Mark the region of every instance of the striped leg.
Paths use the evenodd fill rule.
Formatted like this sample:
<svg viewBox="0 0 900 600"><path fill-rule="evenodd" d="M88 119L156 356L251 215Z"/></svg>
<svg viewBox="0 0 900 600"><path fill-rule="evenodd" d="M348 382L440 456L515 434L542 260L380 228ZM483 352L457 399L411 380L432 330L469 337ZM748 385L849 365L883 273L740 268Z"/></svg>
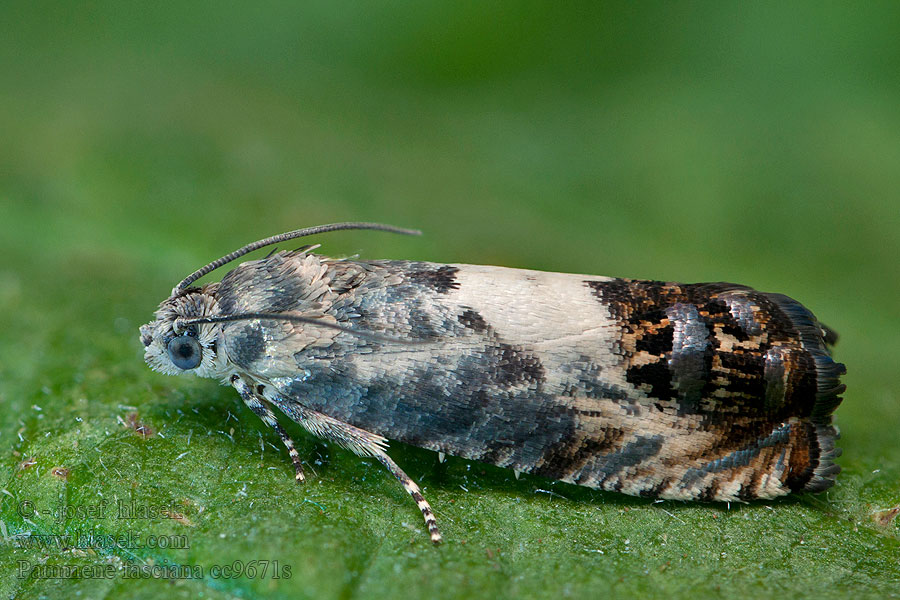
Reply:
<svg viewBox="0 0 900 600"><path fill-rule="evenodd" d="M441 543L442 539L442 535L439 531L433 512L429 504L422 494L420 489L416 483L384 452L381 451L374 455L391 473L401 484L414 500L417 504L423 516L430 535L431 541L436 544Z"/></svg>
<svg viewBox="0 0 900 600"><path fill-rule="evenodd" d="M423 496L419 487L386 453L387 440L383 437L295 404L292 408L292 416L305 428L314 435L333 442L361 456L371 456L377 458L393 475L416 502L424 518L432 542L438 545L442 540L432 509Z"/></svg>
<svg viewBox="0 0 900 600"><path fill-rule="evenodd" d="M293 441L277 421L277 417L265 401L253 393L249 385L237 375L232 375L231 384L236 388L245 404L251 410L266 424L272 428L279 436L287 449L295 470L295 478L298 483L305 481L305 477L299 455Z"/></svg>

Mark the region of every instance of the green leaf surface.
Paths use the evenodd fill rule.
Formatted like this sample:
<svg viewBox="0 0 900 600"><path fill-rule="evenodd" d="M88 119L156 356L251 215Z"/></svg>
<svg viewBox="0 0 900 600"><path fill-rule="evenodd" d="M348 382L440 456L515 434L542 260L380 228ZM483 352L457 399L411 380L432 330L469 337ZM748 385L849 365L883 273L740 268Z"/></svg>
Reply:
<svg viewBox="0 0 900 600"><path fill-rule="evenodd" d="M895 597L900 595L900 490L897 301L900 296L900 126L899 11L893 3L754 5L712 3L684 5L403 4L268 3L264 6L37 3L7 5L0 32L0 406L0 596L12 598L288 598ZM511 472L394 443L390 455L425 489L447 541L432 547L415 505L381 465L317 441L284 418L311 477L300 487L278 439L241 403L234 391L207 380L163 377L144 366L137 330L178 280L197 267L249 241L282 231L339 220L376 220L425 230L422 239L345 231L320 239L327 254L460 262L681 281L734 281L796 297L842 335L835 357L848 365L846 400L836 413L844 453L837 485L824 494L733 505L659 502L590 490Z"/></svg>

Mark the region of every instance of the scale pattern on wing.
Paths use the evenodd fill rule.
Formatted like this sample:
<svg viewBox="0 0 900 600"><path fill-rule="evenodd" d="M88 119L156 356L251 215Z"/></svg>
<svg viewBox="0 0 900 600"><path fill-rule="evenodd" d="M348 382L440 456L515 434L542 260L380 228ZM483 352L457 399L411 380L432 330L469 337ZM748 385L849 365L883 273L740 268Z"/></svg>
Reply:
<svg viewBox="0 0 900 600"><path fill-rule="evenodd" d="M586 283L619 323L621 333L615 352L628 382L646 395L638 410L648 413L641 428L630 430L613 452L590 453L594 440L588 435L562 447L551 462L559 473L575 466L578 470L561 478L577 483L650 496L724 500L774 496L797 490L820 490L832 485L839 468L831 462L839 452L834 447L835 434L830 415L840 402L842 365L832 362L825 345L825 332L808 310L785 296L762 293L743 286L724 283L683 285L654 281L618 280ZM594 425L585 422L580 429L603 431L618 419L626 432L631 419L599 410ZM553 477L553 468L544 466L542 472Z"/></svg>
<svg viewBox="0 0 900 600"><path fill-rule="evenodd" d="M404 261L330 261L284 254L284 261L305 261L317 294L304 290L304 305L345 326L421 342L415 345L379 342L329 330L309 345L296 343L311 328L270 322L243 324L265 341L257 356L246 356L242 367L271 376L266 382L280 392L279 409L299 421L304 407L383 436L430 449L574 483L632 494L686 499L733 500L776 496L800 489L817 490L830 486L837 471L831 413L840 401L842 365L832 362L825 347L823 329L806 309L791 299L730 284L675 284ZM542 277L551 277L559 295L530 292L508 299L520 309L507 317L484 306L478 291L492 274L521 278L524 286L540 286ZM569 302L583 313L586 301L597 311L596 326L577 343L540 344L520 332L542 332L552 341ZM294 366L264 371L258 362L273 354L294 356ZM282 290L277 274L298 272L281 266L263 280L268 290Z"/></svg>

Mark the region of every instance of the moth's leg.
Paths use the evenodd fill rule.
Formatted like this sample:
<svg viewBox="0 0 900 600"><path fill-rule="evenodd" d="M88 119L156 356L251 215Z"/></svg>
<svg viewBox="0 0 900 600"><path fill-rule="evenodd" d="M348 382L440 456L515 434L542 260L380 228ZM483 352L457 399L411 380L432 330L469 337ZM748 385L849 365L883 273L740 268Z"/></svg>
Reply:
<svg viewBox="0 0 900 600"><path fill-rule="evenodd" d="M442 536L439 530L432 510L429 504L422 494L419 486L383 451L374 455L391 473L401 484L414 500L419 508L423 516L430 535L431 541L436 544L442 542Z"/></svg>
<svg viewBox="0 0 900 600"><path fill-rule="evenodd" d="M273 429L279 436L287 449L295 470L295 478L297 482L306 481L299 455L293 441L277 421L277 417L265 401L255 394L247 383L237 375L232 375L231 383L239 393L246 406L258 416L262 421Z"/></svg>
<svg viewBox="0 0 900 600"><path fill-rule="evenodd" d="M383 437L298 405L294 405L291 410L300 417L299 423L312 434L333 442L361 456L372 456L379 460L401 484L417 504L424 518L432 542L436 544L443 541L432 510L418 486L386 453L387 440Z"/></svg>

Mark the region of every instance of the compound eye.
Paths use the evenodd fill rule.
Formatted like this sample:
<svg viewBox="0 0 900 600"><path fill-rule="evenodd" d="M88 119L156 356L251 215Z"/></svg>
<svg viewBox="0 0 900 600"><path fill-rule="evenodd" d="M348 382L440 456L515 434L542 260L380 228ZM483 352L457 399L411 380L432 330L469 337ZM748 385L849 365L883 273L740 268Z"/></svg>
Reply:
<svg viewBox="0 0 900 600"><path fill-rule="evenodd" d="M167 352L170 359L177 367L183 370L190 370L196 368L201 362L202 354L200 345L196 338L191 336L183 335L174 338L167 343Z"/></svg>

